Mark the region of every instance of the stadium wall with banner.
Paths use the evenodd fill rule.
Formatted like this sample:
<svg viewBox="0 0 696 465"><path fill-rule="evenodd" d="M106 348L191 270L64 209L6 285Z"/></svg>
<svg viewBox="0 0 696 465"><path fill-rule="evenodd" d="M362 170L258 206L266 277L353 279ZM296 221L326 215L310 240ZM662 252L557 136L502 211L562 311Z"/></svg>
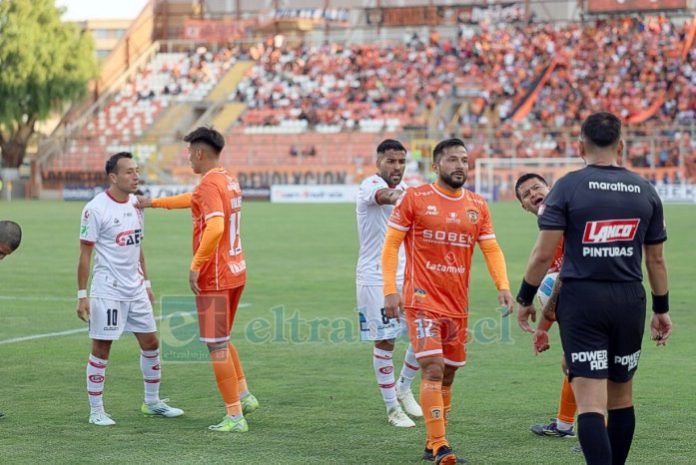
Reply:
<svg viewBox="0 0 696 465"><path fill-rule="evenodd" d="M677 10L687 8L687 0L662 0L658 1L650 0L587 0L587 13L606 13L621 12Z"/></svg>
<svg viewBox="0 0 696 465"><path fill-rule="evenodd" d="M355 185L275 185L271 187L271 203L355 203L359 186Z"/></svg>
<svg viewBox="0 0 696 465"><path fill-rule="evenodd" d="M655 188L662 201L665 203L696 203L696 185L690 184L681 184L677 185L663 184L657 184Z"/></svg>

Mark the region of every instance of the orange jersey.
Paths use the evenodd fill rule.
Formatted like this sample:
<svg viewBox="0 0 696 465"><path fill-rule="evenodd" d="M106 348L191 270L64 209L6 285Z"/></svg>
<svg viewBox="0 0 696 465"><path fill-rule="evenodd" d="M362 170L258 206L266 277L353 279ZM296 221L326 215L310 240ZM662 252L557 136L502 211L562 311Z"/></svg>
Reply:
<svg viewBox="0 0 696 465"><path fill-rule="evenodd" d="M244 285L246 281L246 265L239 235L241 204L242 199L241 190L237 181L225 170L221 168L216 168L206 173L194 190L191 201L191 209L194 227L193 236L193 250L195 254L200 244L208 219L218 216L224 218L225 222L224 232L213 255L201 268L199 278L199 285L202 291L229 289Z"/></svg>
<svg viewBox="0 0 696 465"><path fill-rule="evenodd" d="M557 247L555 256L551 265L549 268L547 273L560 272L562 265L563 261L564 247L564 240L562 237Z"/></svg>
<svg viewBox="0 0 696 465"><path fill-rule="evenodd" d="M468 315L468 290L471 262L475 244L479 241L495 238L487 204L481 196L465 189L455 198L442 193L432 184L409 189L394 209L388 223L391 227L405 232L406 267L403 290L403 301L406 308L425 310L449 317L464 317Z"/></svg>

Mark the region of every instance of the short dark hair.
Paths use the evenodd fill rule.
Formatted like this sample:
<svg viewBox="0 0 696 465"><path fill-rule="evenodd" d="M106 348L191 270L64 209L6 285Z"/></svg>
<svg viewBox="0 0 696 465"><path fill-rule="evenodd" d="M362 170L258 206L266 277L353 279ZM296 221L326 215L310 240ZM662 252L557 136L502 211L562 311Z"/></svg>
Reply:
<svg viewBox="0 0 696 465"><path fill-rule="evenodd" d="M451 138L442 141L438 143L435 147L433 151L433 161L438 162L441 156L445 150L451 147L456 147L460 146L466 148L466 146L462 140L458 138Z"/></svg>
<svg viewBox="0 0 696 465"><path fill-rule="evenodd" d="M517 180L515 184L515 193L518 200L520 201L522 200L519 193L519 187L525 182L531 179L537 179L541 181L544 185L548 186L548 182L540 175L536 173L531 172L529 173L525 173L520 176Z"/></svg>
<svg viewBox="0 0 696 465"><path fill-rule="evenodd" d="M12 251L16 250L19 246L21 242L22 235L22 231L20 226L15 222L7 220L2 220L4 221L0 221L0 242L9 246Z"/></svg>
<svg viewBox="0 0 696 465"><path fill-rule="evenodd" d="M105 167L106 174L117 174L117 168L119 160L124 158L133 159L133 155L128 152L120 152L111 156L107 161Z"/></svg>
<svg viewBox="0 0 696 465"><path fill-rule="evenodd" d="M616 116L608 112L598 112L589 116L582 124L581 132L583 140L597 147L604 148L615 145L621 139L621 122Z"/></svg>
<svg viewBox="0 0 696 465"><path fill-rule="evenodd" d="M387 152L385 151L391 150L407 152L406 148L398 141L393 139L384 139L378 146L376 150L378 154L383 154Z"/></svg>
<svg viewBox="0 0 696 465"><path fill-rule="evenodd" d="M191 144L202 143L208 146L214 150L216 154L220 154L225 144L224 136L215 129L206 127L199 127L184 137L184 141Z"/></svg>

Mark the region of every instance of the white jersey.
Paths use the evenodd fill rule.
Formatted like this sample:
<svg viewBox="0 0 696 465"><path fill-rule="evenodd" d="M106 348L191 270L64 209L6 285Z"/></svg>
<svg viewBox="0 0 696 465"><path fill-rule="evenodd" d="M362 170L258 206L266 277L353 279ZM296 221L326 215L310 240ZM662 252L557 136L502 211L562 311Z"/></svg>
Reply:
<svg viewBox="0 0 696 465"><path fill-rule="evenodd" d="M93 269L90 296L105 298L121 301L137 300L146 295L143 273L140 264L140 244L143 238L144 224L143 211L134 206L138 199L131 194L127 202L120 202L111 197L108 192L103 192L94 197L83 209L80 232L80 242L94 245L96 256Z"/></svg>
<svg viewBox="0 0 696 465"><path fill-rule="evenodd" d="M359 242L360 249L356 273L356 280L357 284L369 286L381 286L383 282L381 264L381 257L387 226L388 219L394 207L393 205L379 205L376 200L376 193L380 190L389 188L387 182L380 175L374 175L363 180L359 187L356 212ZM405 265L405 253L403 243L399 251L399 258L397 276L397 284L403 281ZM402 182L395 188L403 190L407 190L407 185Z"/></svg>

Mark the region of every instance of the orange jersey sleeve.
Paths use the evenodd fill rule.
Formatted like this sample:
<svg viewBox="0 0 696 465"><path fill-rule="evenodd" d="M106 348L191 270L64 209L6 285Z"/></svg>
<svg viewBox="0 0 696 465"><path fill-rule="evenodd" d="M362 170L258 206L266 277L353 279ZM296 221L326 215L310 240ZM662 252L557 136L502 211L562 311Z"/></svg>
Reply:
<svg viewBox="0 0 696 465"><path fill-rule="evenodd" d="M548 271L548 273L556 272L560 272L562 267L564 251L564 239L562 238L557 247L555 255L552 263Z"/></svg>

